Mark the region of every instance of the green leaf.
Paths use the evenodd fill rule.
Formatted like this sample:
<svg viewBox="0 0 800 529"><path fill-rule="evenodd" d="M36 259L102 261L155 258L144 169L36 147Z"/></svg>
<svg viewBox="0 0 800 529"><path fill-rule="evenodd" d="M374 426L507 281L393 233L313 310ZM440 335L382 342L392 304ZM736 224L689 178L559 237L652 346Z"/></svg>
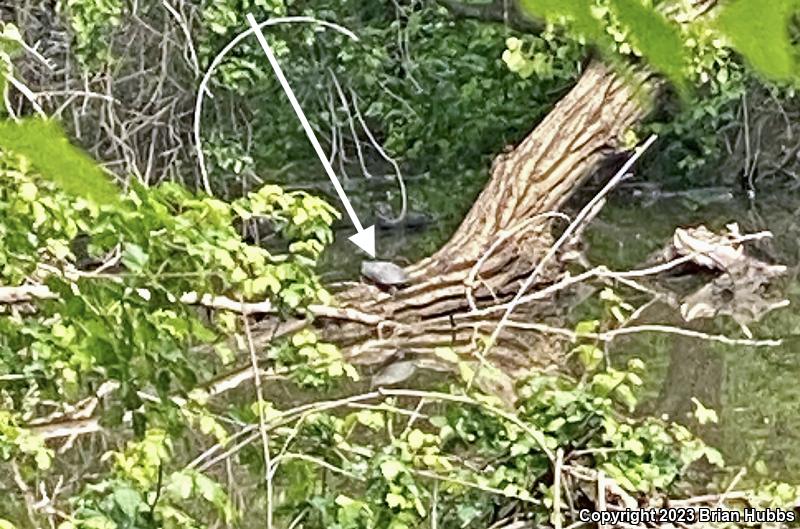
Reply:
<svg viewBox="0 0 800 529"><path fill-rule="evenodd" d="M711 448L706 448L705 455L709 463L722 469L725 465L724 459L722 455L718 450Z"/></svg>
<svg viewBox="0 0 800 529"><path fill-rule="evenodd" d="M296 225L300 225L304 223L309 219L308 214L306 210L302 209L298 209L293 217L292 221Z"/></svg>
<svg viewBox="0 0 800 529"><path fill-rule="evenodd" d="M24 156L41 176L55 183L66 192L75 196L85 198L98 205L109 204L119 205L121 201L120 192L94 160L79 149L70 144L66 136L58 124L54 121L37 119L29 119L20 122L8 121L0 122L0 149L7 149Z"/></svg>
<svg viewBox="0 0 800 529"><path fill-rule="evenodd" d="M359 503L347 496L340 494L334 500L337 505L341 507L347 507L354 504Z"/></svg>
<svg viewBox="0 0 800 529"><path fill-rule="evenodd" d="M316 347L317 351L322 355L329 358L340 358L341 356L338 349L334 344L326 343L319 343Z"/></svg>
<svg viewBox="0 0 800 529"><path fill-rule="evenodd" d="M441 359L451 363L456 364L459 362L459 357L452 347L436 347L434 350L434 354Z"/></svg>
<svg viewBox="0 0 800 529"><path fill-rule="evenodd" d="M341 377L344 373L344 367L342 362L337 361L330 364L327 369L327 372L330 377L335 378Z"/></svg>
<svg viewBox="0 0 800 529"><path fill-rule="evenodd" d="M0 22L0 28L2 29L0 32L0 51L4 51L10 53L22 48L24 44L22 36L16 25L9 23L4 23Z"/></svg>
<svg viewBox="0 0 800 529"><path fill-rule="evenodd" d="M625 384L619 384L614 391L614 394L619 401L627 407L631 413L635 408L637 403L637 399L629 386Z"/></svg>
<svg viewBox="0 0 800 529"><path fill-rule="evenodd" d="M183 500L190 498L194 489L194 481L191 475L181 472L176 472L171 477L167 490L173 495Z"/></svg>
<svg viewBox="0 0 800 529"><path fill-rule="evenodd" d="M409 446L412 450L416 450L421 449L424 443L425 437L423 432L418 429L413 429L408 436L408 442Z"/></svg>
<svg viewBox="0 0 800 529"><path fill-rule="evenodd" d="M554 419L547 424L544 429L549 432L554 432L562 428L566 424L566 420L562 417L559 417Z"/></svg>
<svg viewBox="0 0 800 529"><path fill-rule="evenodd" d="M135 519L143 502L142 498L139 492L131 488L120 488L114 491L113 496L114 502L129 519Z"/></svg>
<svg viewBox="0 0 800 529"><path fill-rule="evenodd" d="M687 87L684 70L688 62L682 36L677 27L671 24L659 13L651 7L647 7L639 0L614 0L611 5L620 22L628 28L633 42L640 50L652 67L667 76L680 90L685 91Z"/></svg>
<svg viewBox="0 0 800 529"><path fill-rule="evenodd" d="M603 351L594 345L585 344L577 347L574 350L578 355L579 360L586 370L591 371L597 368L603 360L604 355Z"/></svg>
<svg viewBox="0 0 800 529"><path fill-rule="evenodd" d="M642 386L643 384L643 380L636 373L630 372L631 373L627 373L626 380L635 386Z"/></svg>
<svg viewBox="0 0 800 529"><path fill-rule="evenodd" d="M379 431L385 428L386 422L383 414L379 412L367 410L362 410L358 412L355 415L357 422L375 431Z"/></svg>
<svg viewBox="0 0 800 529"><path fill-rule="evenodd" d="M147 253L138 245L131 243L126 243L123 250L121 260L124 265L130 272L137 273L142 271L146 267L149 257Z"/></svg>
<svg viewBox="0 0 800 529"><path fill-rule="evenodd" d="M202 415L199 420L199 427L201 432L206 435L214 431L217 426L216 420L212 417L208 415Z"/></svg>
<svg viewBox="0 0 800 529"><path fill-rule="evenodd" d="M386 496L386 501L387 505L391 508L396 508L404 506L406 502L405 498L401 495L394 493L389 492Z"/></svg>
<svg viewBox="0 0 800 529"><path fill-rule="evenodd" d="M200 495L207 501L215 505L218 503L222 491L219 484L202 474L197 473L195 476L194 482Z"/></svg>
<svg viewBox="0 0 800 529"><path fill-rule="evenodd" d="M475 372L470 365L466 362L459 362L458 364L459 372L461 379L468 384L472 383L475 376Z"/></svg>
<svg viewBox="0 0 800 529"><path fill-rule="evenodd" d="M699 424L704 425L708 423L716 424L718 421L718 416L715 410L706 407L696 398L692 396L691 400L695 405L695 410L693 414Z"/></svg>
<svg viewBox="0 0 800 529"><path fill-rule="evenodd" d="M583 336L594 333L596 332L600 325L600 322L597 320L587 320L579 322L576 326L575 331L579 336Z"/></svg>
<svg viewBox="0 0 800 529"><path fill-rule="evenodd" d="M303 330L293 335L291 340L293 345L298 348L304 345L309 344L314 344L317 342L317 338L315 334L311 331L307 330Z"/></svg>
<svg viewBox="0 0 800 529"><path fill-rule="evenodd" d="M627 474L621 470L616 465L609 463L605 463L601 465L601 469L605 471L609 476L613 478L625 489L632 492L637 490L637 488L629 478Z"/></svg>
<svg viewBox="0 0 800 529"><path fill-rule="evenodd" d="M637 372L642 373L645 369L645 363L641 359L637 358L633 358L628 361L627 366L629 371Z"/></svg>
<svg viewBox="0 0 800 529"><path fill-rule="evenodd" d="M50 453L46 450L40 450L35 454L34 459L38 469L44 471L48 470L51 466L52 460Z"/></svg>
<svg viewBox="0 0 800 529"><path fill-rule="evenodd" d="M27 202L31 202L35 200L37 195L38 190L35 184L31 182L26 182L20 185L19 191L19 195L21 199Z"/></svg>
<svg viewBox="0 0 800 529"><path fill-rule="evenodd" d="M607 40L604 27L600 20L594 16L586 0L521 0L520 4L524 11L532 15L554 22L563 17L569 21L571 30L578 35L599 44Z"/></svg>
<svg viewBox="0 0 800 529"><path fill-rule="evenodd" d="M388 460L380 464L380 469L383 476L387 481L393 481L399 474L405 470L405 466L400 462L396 460Z"/></svg>
<svg viewBox="0 0 800 529"><path fill-rule="evenodd" d="M302 296L294 290L284 290L281 294L283 301L287 305L291 308L295 308L300 305L302 300Z"/></svg>
<svg viewBox="0 0 800 529"><path fill-rule="evenodd" d="M737 0L724 4L717 19L717 26L731 42L734 48L744 56L752 67L768 77L780 80L797 78L797 72L789 30L790 20L799 6L796 0Z"/></svg>
<svg viewBox="0 0 800 529"><path fill-rule="evenodd" d="M623 444L623 448L630 451L638 456L642 456L645 452L645 448L643 444L640 440L636 439L628 439Z"/></svg>

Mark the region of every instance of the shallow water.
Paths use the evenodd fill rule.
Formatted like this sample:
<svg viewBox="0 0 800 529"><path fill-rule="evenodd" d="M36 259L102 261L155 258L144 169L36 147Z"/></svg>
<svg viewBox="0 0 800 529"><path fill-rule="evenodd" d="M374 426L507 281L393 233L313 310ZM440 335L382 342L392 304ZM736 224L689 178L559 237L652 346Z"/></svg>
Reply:
<svg viewBox="0 0 800 529"><path fill-rule="evenodd" d="M587 233L587 254L593 263L602 263L614 269L629 269L640 265L651 252L662 247L677 227L704 224L712 229L719 229L731 222L738 222L743 232L771 230L775 238L751 249L762 259L789 266L787 277L774 286L793 304L766 316L763 321L749 326L755 337L784 339L784 345L773 348L731 346L670 335L640 335L616 340L609 349L609 360L614 366L623 367L629 358L638 357L646 362L647 369L641 394L640 414L666 415L690 427L708 442L721 449L728 463L760 469L769 478L800 482L800 311L800 280L797 273L800 262L800 192L774 191L761 193L753 203L721 189L674 196L653 195L628 189L616 193ZM378 232L378 257L400 263L412 262L438 248L454 225L418 230L393 230ZM644 314L639 323L665 323L735 337L744 337L739 327L727 318L685 324L673 308L655 306ZM330 252L323 268L329 281L356 279L361 257L350 249L344 233L340 233L334 250ZM719 424L700 426L687 414L694 409L692 396L719 413Z"/></svg>
<svg viewBox="0 0 800 529"><path fill-rule="evenodd" d="M786 277L774 286L792 305L774 312L749 327L756 337L784 339L783 346L771 348L732 346L676 336L642 335L616 342L611 349L610 359L614 365L624 366L629 357L641 357L648 366L640 413L665 414L689 426L722 451L729 463L759 469L768 477L800 482L800 311L800 280L797 275L800 256L800 193L780 190L758 196L754 204L741 199L718 200L704 206L684 198L663 199L646 205L639 200L616 200L610 204L590 234L593 244L589 253L594 262L605 262L620 268L632 267L667 238L677 226L703 224L718 229L730 222L738 222L744 232L771 230L775 238L750 250L763 258L789 267ZM738 337L744 337L738 326L727 318L691 324L691 328ZM719 413L719 424L701 426L686 416L693 408L692 396ZM662 322L686 326L672 309L662 306L645 313L641 323Z"/></svg>

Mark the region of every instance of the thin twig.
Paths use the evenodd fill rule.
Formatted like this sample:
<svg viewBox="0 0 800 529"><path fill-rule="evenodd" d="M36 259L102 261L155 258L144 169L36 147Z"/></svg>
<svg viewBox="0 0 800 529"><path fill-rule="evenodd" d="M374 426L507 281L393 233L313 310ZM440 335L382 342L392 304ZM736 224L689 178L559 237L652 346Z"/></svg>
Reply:
<svg viewBox="0 0 800 529"><path fill-rule="evenodd" d="M166 0L162 0L162 3L165 8L175 19L184 34L188 48L190 61L196 75L199 75L200 71L198 56L195 49L190 31L187 24L180 13Z"/></svg>
<svg viewBox="0 0 800 529"><path fill-rule="evenodd" d="M361 144L361 141L356 131L355 122L351 111L350 106L339 81L333 70L329 68L328 70L332 80L341 104L347 117L348 124L357 153L357 157L363 174L368 179L372 178L367 166Z"/></svg>
<svg viewBox="0 0 800 529"><path fill-rule="evenodd" d="M401 197L401 210L395 219L384 219L389 223L395 225L401 223L406 218L408 207L408 202L407 191L404 177L397 161L389 155L377 140L367 125L358 105L358 99L356 93L351 89L351 97L356 115L356 117L372 145L381 157L393 167L398 184Z"/></svg>
<svg viewBox="0 0 800 529"><path fill-rule="evenodd" d="M553 513L553 519L554 529L562 529L561 500L561 485L563 458L563 448L559 447L556 453L556 461L554 471L553 498L553 505L552 509Z"/></svg>
<svg viewBox="0 0 800 529"><path fill-rule="evenodd" d="M677 335L708 341L717 342L729 345L757 347L777 347L783 344L783 340L767 339L762 340L746 339L736 339L721 335L715 335L667 325L654 324L624 327L600 333L578 333L570 329L551 326L539 323L527 322L519 322L509 319L506 326L510 328L536 331L546 333L561 335L573 341L583 338L609 342L620 336L642 333L659 333ZM491 322L481 322L473 325L491 325Z"/></svg>
<svg viewBox="0 0 800 529"><path fill-rule="evenodd" d="M543 218L560 218L570 223L570 218L565 214L558 212L545 212L534 216L518 223L508 230L501 230L498 236L492 244L475 263L465 281L466 289L465 293L468 303L473 311L477 310L476 303L474 297L473 290L476 285L475 281L485 263L493 254L500 245L509 238L517 234L528 227L532 223Z"/></svg>
<svg viewBox="0 0 800 529"><path fill-rule="evenodd" d="M47 115L36 100L36 95L27 86L10 74L5 75L6 80L12 84L31 104L35 112L42 118L47 118Z"/></svg>
<svg viewBox="0 0 800 529"><path fill-rule="evenodd" d="M379 388L378 393L385 396L412 397L423 398L434 400L467 404L480 407L518 426L534 440L542 451L547 455L551 462L555 463L555 457L553 453L546 445L542 432L535 430L529 425L521 420L515 415L484 402L479 401L465 395L455 395L446 393L399 389Z"/></svg>
<svg viewBox="0 0 800 529"><path fill-rule="evenodd" d="M306 454L298 453L285 453L276 457L272 463L272 469L270 473L270 479L271 481L280 464L286 460L300 460L309 462L331 471L345 476L358 481L364 481L366 479L342 468L331 464L323 460Z"/></svg>
<svg viewBox="0 0 800 529"><path fill-rule="evenodd" d="M727 497L731 492L738 484L741 479L746 475L747 471L747 467L742 467L734 477L731 482L720 497L716 503L716 507L720 507L725 501Z"/></svg>
<svg viewBox="0 0 800 529"><path fill-rule="evenodd" d="M271 464L269 441L269 437L264 416L265 408L259 368L248 317L244 312L244 305L242 308L242 317L251 364L254 375L254 383L257 400L259 421L259 432L262 440L263 454L265 462L265 474L267 501L267 529L272 529L272 509L273 505L272 490L272 477L270 472Z"/></svg>

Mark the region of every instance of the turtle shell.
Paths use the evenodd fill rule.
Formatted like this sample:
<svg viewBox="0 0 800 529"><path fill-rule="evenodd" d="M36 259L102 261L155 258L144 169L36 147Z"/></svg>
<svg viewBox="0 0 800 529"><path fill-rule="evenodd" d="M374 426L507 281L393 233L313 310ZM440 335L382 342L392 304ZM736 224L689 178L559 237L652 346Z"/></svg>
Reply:
<svg viewBox="0 0 800 529"><path fill-rule="evenodd" d="M361 267L361 275L379 285L390 286L398 286L406 284L410 278L403 268L391 262L379 261L364 261Z"/></svg>

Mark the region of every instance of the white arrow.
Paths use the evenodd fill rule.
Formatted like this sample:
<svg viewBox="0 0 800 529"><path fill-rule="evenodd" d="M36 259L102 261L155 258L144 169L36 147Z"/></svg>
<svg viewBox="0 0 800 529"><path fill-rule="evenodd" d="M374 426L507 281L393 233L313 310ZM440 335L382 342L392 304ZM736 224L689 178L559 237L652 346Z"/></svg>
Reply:
<svg viewBox="0 0 800 529"><path fill-rule="evenodd" d="M373 225L365 229L362 225L316 136L281 68L272 50L262 32L253 14L247 14L247 19L270 63L298 118L334 187L352 223L358 232L348 239L372 257L375 258L375 231Z"/></svg>

